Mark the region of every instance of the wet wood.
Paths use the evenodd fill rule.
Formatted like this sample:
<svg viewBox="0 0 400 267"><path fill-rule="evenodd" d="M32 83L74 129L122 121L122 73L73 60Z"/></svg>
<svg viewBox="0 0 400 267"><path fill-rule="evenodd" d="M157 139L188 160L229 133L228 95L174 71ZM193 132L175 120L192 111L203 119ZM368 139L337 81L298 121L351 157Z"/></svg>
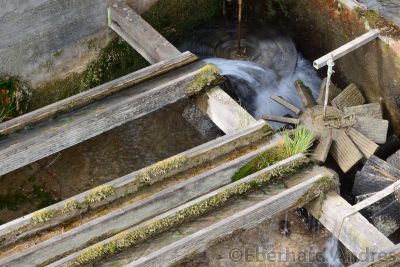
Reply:
<svg viewBox="0 0 400 267"><path fill-rule="evenodd" d="M373 155L378 148L379 146L375 143L373 142L364 135L353 128L350 128L347 132L348 135L355 145L356 145L363 155L367 159Z"/></svg>
<svg viewBox="0 0 400 267"><path fill-rule="evenodd" d="M298 80L294 82L294 84L301 101L306 109L316 105L316 102L312 94L311 89L304 85L304 83L300 80Z"/></svg>
<svg viewBox="0 0 400 267"><path fill-rule="evenodd" d="M391 165L396 168L399 169L400 169L400 150L398 151L389 157L388 157L386 161Z"/></svg>
<svg viewBox="0 0 400 267"><path fill-rule="evenodd" d="M104 98L125 89L154 78L171 71L198 60L197 56L189 52L185 52L171 59L165 60L151 66L142 69L117 79L88 90L78 94L52 104L0 124L0 135L7 135L24 128L43 121L58 115L84 106Z"/></svg>
<svg viewBox="0 0 400 267"><path fill-rule="evenodd" d="M318 142L316 146L316 147L311 155L311 159L315 160L319 162L325 162L329 153L333 140L331 136L325 135L327 136L322 136L316 141Z"/></svg>
<svg viewBox="0 0 400 267"><path fill-rule="evenodd" d="M363 134L372 141L378 144L384 144L386 141L388 131L389 123L387 120L383 120L372 118L366 117L356 116L354 126L353 124L354 129L355 129Z"/></svg>
<svg viewBox="0 0 400 267"><path fill-rule="evenodd" d="M389 179L382 175L372 174L358 171L355 176L354 184L353 185L352 194L356 196L361 195L372 193L374 193L380 190L382 190L389 186L393 183L393 180Z"/></svg>
<svg viewBox="0 0 400 267"><path fill-rule="evenodd" d="M358 163L363 157L361 153L351 140L347 135L347 134L340 130L335 137L330 151L333 157L340 167L342 171L346 173Z"/></svg>
<svg viewBox="0 0 400 267"><path fill-rule="evenodd" d="M382 108L380 103L368 103L370 104L365 104L356 106L344 107L344 114L347 115L351 115L353 114L357 116L367 117L372 118L379 119L383 119Z"/></svg>
<svg viewBox="0 0 400 267"><path fill-rule="evenodd" d="M280 96L271 96L271 99L278 103L279 104L295 113L296 115L300 114L301 110L297 107L287 101Z"/></svg>
<svg viewBox="0 0 400 267"><path fill-rule="evenodd" d="M383 208L379 211L371 216L370 219L374 226L382 232L385 236L389 236L394 233L399 229L400 229L400 203L397 201L392 201L390 204Z"/></svg>
<svg viewBox="0 0 400 267"><path fill-rule="evenodd" d="M126 2L117 0L112 2L109 8L110 23L110 27L115 31L137 51L149 62L153 64L172 57L178 56L181 52L171 44L150 25L144 20L125 3Z"/></svg>
<svg viewBox="0 0 400 267"><path fill-rule="evenodd" d="M272 115L263 115L262 117L264 120L278 122L283 123L292 124L296 125L300 123L300 120L295 118L291 118L278 116Z"/></svg>
<svg viewBox="0 0 400 267"><path fill-rule="evenodd" d="M351 84L346 88L336 97L331 101L332 106L333 106L341 110L342 110L346 107L348 107L362 105L366 102L360 91L355 84Z"/></svg>
<svg viewBox="0 0 400 267"><path fill-rule="evenodd" d="M357 38L329 53L313 62L313 66L317 69L319 69L327 65L328 60L333 59L334 61L353 51L358 48L370 42L375 39L379 36L380 32L378 29L373 29Z"/></svg>
<svg viewBox="0 0 400 267"><path fill-rule="evenodd" d="M348 249L356 256L360 259L365 256L365 252L370 253L378 252L391 247L394 245L391 241L380 232L363 216L359 212L354 213L347 217L344 216L351 210L351 205L337 193L333 191L329 191L326 195L322 203L318 199L308 205L307 207L314 217L318 218L320 223L332 233Z"/></svg>
<svg viewBox="0 0 400 267"><path fill-rule="evenodd" d="M336 86L331 82L329 89L329 93L328 104L330 104L332 100L342 92L342 90ZM321 85L320 90L319 96L317 100L317 104L322 105L324 105L325 96L326 90L326 86L327 78L324 78Z"/></svg>
<svg viewBox="0 0 400 267"><path fill-rule="evenodd" d="M384 177L384 178L393 181L391 182L395 182L400 179L400 170L392 166L385 161L373 155L367 161L363 167L362 172L376 175L380 175Z"/></svg>
<svg viewBox="0 0 400 267"><path fill-rule="evenodd" d="M399 266L400 262L400 244L398 244L381 251L381 253L373 255L368 259L366 261L365 259L351 265L348 267L390 267Z"/></svg>

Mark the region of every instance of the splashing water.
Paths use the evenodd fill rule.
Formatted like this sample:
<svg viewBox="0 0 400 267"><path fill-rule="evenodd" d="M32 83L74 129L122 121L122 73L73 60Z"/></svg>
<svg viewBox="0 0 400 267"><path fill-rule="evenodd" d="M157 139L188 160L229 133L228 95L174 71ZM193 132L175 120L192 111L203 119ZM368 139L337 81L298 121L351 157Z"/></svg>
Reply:
<svg viewBox="0 0 400 267"><path fill-rule="evenodd" d="M301 108L302 105L294 87L294 81L299 79L312 89L315 98L318 94L321 81L310 63L297 52L293 42L290 38L281 35L272 30L255 31L249 28L243 27L242 49L243 53L240 57L236 54L237 46L235 39L235 28L230 25L223 25L205 29L195 33L193 38L183 44L181 49L190 51L204 58L206 62L216 65L228 80L225 89L239 101L257 120L266 114L283 116L289 114L293 116L293 113L269 98L274 95L281 96L288 101ZM283 124L272 123L276 129Z"/></svg>
<svg viewBox="0 0 400 267"><path fill-rule="evenodd" d="M340 260L338 253L338 241L335 237L331 237L326 244L326 248L324 253L324 257L329 267L344 267L344 266Z"/></svg>

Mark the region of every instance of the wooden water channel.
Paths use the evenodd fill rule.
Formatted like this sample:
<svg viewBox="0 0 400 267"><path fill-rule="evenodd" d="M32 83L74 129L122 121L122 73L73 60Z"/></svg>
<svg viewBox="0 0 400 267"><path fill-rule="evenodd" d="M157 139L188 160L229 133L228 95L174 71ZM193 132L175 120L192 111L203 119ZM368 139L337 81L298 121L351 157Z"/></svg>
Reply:
<svg viewBox="0 0 400 267"><path fill-rule="evenodd" d="M397 183L352 206L335 191L338 185L337 173L324 167L320 167L304 155L300 154L290 157L237 181L232 182L231 177L252 160L262 153L275 153L284 140L263 120L257 121L217 85L220 77L215 67L207 65L189 52L181 53L129 7L124 1L113 1L109 8L109 26L130 44L153 65L108 83L4 123L0 124L0 134L4 136L0 142L0 175L7 173L84 141L88 139L182 99L190 97L198 109L208 116L226 135L207 143L68 199L41 210L0 226L0 266L29 266L36 265L65 266L89 264L125 251L134 246L183 224L187 224L217 210L225 216L214 219L191 234L176 239L167 236L168 245L156 247L143 256L130 257L128 266L170 266L191 255L205 250L217 241L224 238L241 229L246 229L296 207L307 207L314 216L360 260L367 250L371 253L387 252L386 256L398 254L398 248L383 234L358 212L395 191ZM240 212L232 203L242 194L253 194L253 186L265 186L271 179L281 179L288 188L275 189L261 198L251 201L241 201ZM324 161L333 140L328 138L319 154L320 161ZM318 102L299 89L304 104L312 106ZM301 110L276 96L274 100L301 115ZM229 116L221 117L217 110L229 110ZM142 192L142 188L148 188L151 193L147 195ZM371 262L380 260L373 256ZM357 266L369 265L361 262Z"/></svg>

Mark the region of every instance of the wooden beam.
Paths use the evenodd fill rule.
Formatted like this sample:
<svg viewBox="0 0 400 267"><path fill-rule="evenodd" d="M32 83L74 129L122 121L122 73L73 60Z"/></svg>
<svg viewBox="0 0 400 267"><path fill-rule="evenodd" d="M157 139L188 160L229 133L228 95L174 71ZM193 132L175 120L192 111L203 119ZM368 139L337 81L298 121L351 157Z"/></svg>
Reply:
<svg viewBox="0 0 400 267"><path fill-rule="evenodd" d="M327 193L322 203L318 199L308 205L307 207L314 217L318 218L319 222L333 234L348 249L356 256L360 259L369 253L373 253L382 251L393 246L394 244L380 232L363 216L359 213L355 213L347 217L344 216L351 210L351 205L339 195L336 192L332 191Z"/></svg>
<svg viewBox="0 0 400 267"><path fill-rule="evenodd" d="M334 61L357 49L358 48L370 42L378 37L381 31L377 29L373 29L359 37L344 45L335 50L320 58L314 61L313 66L317 69L319 69L327 65L328 60L333 59Z"/></svg>
<svg viewBox="0 0 400 267"><path fill-rule="evenodd" d="M250 126L255 124L256 120L242 107L225 92L221 88L217 86L207 91L195 98L195 102L196 106L214 122L223 132L227 134Z"/></svg>
<svg viewBox="0 0 400 267"><path fill-rule="evenodd" d="M373 142L364 135L353 128L350 128L347 132L348 135L355 145L356 145L363 155L367 159L373 155L378 148L379 146L375 143Z"/></svg>
<svg viewBox="0 0 400 267"><path fill-rule="evenodd" d="M339 131L334 139L333 144L330 151L332 156L338 164L344 173L348 172L351 168L357 164L363 157L358 149L344 131Z"/></svg>
<svg viewBox="0 0 400 267"><path fill-rule="evenodd" d="M0 175L4 174L77 144L112 129L125 123L143 116L186 97L194 93L187 90L188 86L192 85L195 79L200 73L201 65L196 65L174 72L138 85L113 96L112 98L99 101L87 107L68 113L68 116L60 116L52 120L46 122L38 127L15 133L4 140L0 141Z"/></svg>
<svg viewBox="0 0 400 267"><path fill-rule="evenodd" d="M296 125L300 123L300 120L295 118L291 118L278 116L272 115L263 115L262 117L264 120L278 122L283 123L292 124Z"/></svg>
<svg viewBox="0 0 400 267"><path fill-rule="evenodd" d="M287 101L280 96L271 96L271 99L278 103L279 104L295 113L296 115L300 114L301 110L297 107Z"/></svg>
<svg viewBox="0 0 400 267"><path fill-rule="evenodd" d="M368 103L370 104L366 104L355 106L344 107L344 113L346 116L351 115L353 114L357 116L368 117L378 119L383 119L382 108L380 103Z"/></svg>
<svg viewBox="0 0 400 267"><path fill-rule="evenodd" d="M161 35L125 3L125 1L117 0L112 2L109 9L111 28L115 31L148 61L152 64L179 55L180 51L171 44Z"/></svg>
<svg viewBox="0 0 400 267"><path fill-rule="evenodd" d="M102 99L108 96L116 93L122 90L133 86L143 82L157 77L168 72L198 60L197 56L189 52L185 52L171 59L165 60L122 77L83 92L52 104L5 122L0 124L0 135L7 135L32 125L46 120L62 113L68 112Z"/></svg>
<svg viewBox="0 0 400 267"><path fill-rule="evenodd" d="M362 105L365 103L365 100L361 93L355 84L351 84L343 90L340 94L331 101L332 106L333 106L341 110L342 110L346 107Z"/></svg>
<svg viewBox="0 0 400 267"><path fill-rule="evenodd" d="M311 89L304 84L301 80L298 80L294 82L294 83L296 90L299 96L301 101L306 109L316 105L316 102L313 96L312 95Z"/></svg>

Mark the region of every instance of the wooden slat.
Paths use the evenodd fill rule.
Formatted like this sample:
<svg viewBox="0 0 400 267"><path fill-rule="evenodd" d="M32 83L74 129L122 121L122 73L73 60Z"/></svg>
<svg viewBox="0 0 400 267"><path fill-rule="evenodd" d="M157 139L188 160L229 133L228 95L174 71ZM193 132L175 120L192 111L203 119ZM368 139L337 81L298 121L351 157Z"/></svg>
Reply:
<svg viewBox="0 0 400 267"><path fill-rule="evenodd" d="M331 136L327 135L329 136L322 136L318 139L318 143L316 147L311 156L311 159L321 162L325 162L329 153L331 146L333 141Z"/></svg>
<svg viewBox="0 0 400 267"><path fill-rule="evenodd" d="M329 93L328 104L330 104L332 100L342 92L342 90L336 86L331 82L330 85L329 89ZM322 81L320 89L319 98L318 96L317 103L320 105L324 105L325 96L326 90L326 86L327 78L324 78Z"/></svg>
<svg viewBox="0 0 400 267"><path fill-rule="evenodd" d="M88 205L85 201L86 197L92 192L91 189L80 194L47 207L46 210L62 210L66 204L71 201L76 201L80 204L81 208L75 212L69 213L54 217L49 221L44 224L32 224L33 213L29 214L5 224L0 225L0 238L2 241L0 247L7 246L25 238L35 235L44 230L59 225L79 216L83 213L89 212L97 208L102 208L112 203L114 200L122 198L129 194L134 194L142 187L141 176L161 164L157 163L149 166L108 182L105 186L112 186L115 194L99 202ZM217 158L223 157L242 148L259 142L268 138L273 132L264 121L260 121L255 125L228 135L223 136L162 161L164 165L168 162L172 162L177 158L186 158L186 163L178 167L169 169L164 172L152 176L151 180L155 183L168 179L179 173L183 173L200 165L210 163ZM278 135L275 135L271 144L282 138Z"/></svg>
<svg viewBox="0 0 400 267"><path fill-rule="evenodd" d="M171 44L161 35L135 12L123 1L118 0L112 2L110 6L109 19L111 22L111 28L119 34L123 38L150 63L153 64L166 59L179 55L180 51Z"/></svg>
<svg viewBox="0 0 400 267"><path fill-rule="evenodd" d="M300 80L298 80L294 82L295 87L300 99L303 104L305 108L309 108L316 105L316 102L313 96L312 95L311 89L304 85L304 83Z"/></svg>
<svg viewBox="0 0 400 267"><path fill-rule="evenodd" d="M357 116L368 117L378 119L382 119L383 117L381 104L379 103L370 103L368 104L360 105L356 106L344 107L344 113L345 115L349 115L353 114Z"/></svg>
<svg viewBox="0 0 400 267"><path fill-rule="evenodd" d="M295 113L296 115L300 114L301 110L297 107L287 101L280 96L271 96L271 99L278 103L279 104Z"/></svg>
<svg viewBox="0 0 400 267"><path fill-rule="evenodd" d="M400 170L392 166L385 161L375 156L371 156L367 161L363 167L362 172L377 175L381 175L385 177L385 179L392 180L390 181L395 182L400 179Z"/></svg>
<svg viewBox="0 0 400 267"><path fill-rule="evenodd" d="M158 63L122 77L91 89L39 109L0 124L0 135L7 135L31 125L45 120L55 116L56 115L76 109L104 98L125 89L151 79L178 68L198 60L198 57L189 52L185 52L175 57Z"/></svg>
<svg viewBox="0 0 400 267"><path fill-rule="evenodd" d="M400 150L398 151L389 157L388 157L386 161L391 165L396 168L399 169L400 169Z"/></svg>
<svg viewBox="0 0 400 267"><path fill-rule="evenodd" d="M335 50L320 58L314 61L313 66L317 69L319 69L327 65L328 60L333 59L334 61L353 51L358 48L366 44L375 39L379 36L380 32L378 29L373 29L359 37L344 45Z"/></svg>
<svg viewBox="0 0 400 267"><path fill-rule="evenodd" d="M355 84L351 84L343 90L340 94L331 101L332 106L333 106L341 110L342 110L346 107L348 107L362 105L366 102L360 91Z"/></svg>
<svg viewBox="0 0 400 267"><path fill-rule="evenodd" d="M175 72L141 84L119 93L113 97L59 117L35 128L16 133L4 140L0 141L0 175L2 175L79 143L112 129L125 123L145 115L188 96L186 87L191 84L200 72L201 65L187 68Z"/></svg>
<svg viewBox="0 0 400 267"><path fill-rule="evenodd" d="M393 180L391 180L384 177L386 176L373 174L358 171L355 176L354 184L353 185L352 194L356 196L361 195L378 192L377 191L385 189L385 188L393 183Z"/></svg>
<svg viewBox="0 0 400 267"><path fill-rule="evenodd" d="M400 229L400 204L396 199L389 204L374 214L370 217L370 220L375 227L382 232L385 236L389 236L393 234L398 230Z"/></svg>
<svg viewBox="0 0 400 267"><path fill-rule="evenodd" d="M386 141L388 131L389 123L387 120L383 120L366 117L356 116L355 120L355 124L353 126L355 129L363 134L369 139L374 142L378 144L384 144Z"/></svg>
<svg viewBox="0 0 400 267"><path fill-rule="evenodd" d="M256 120L242 107L235 101L225 92L218 86L214 87L195 98L195 103L198 108L205 114L209 117L211 121L220 128L223 132L227 134L233 132L237 130L242 129L255 124Z"/></svg>
<svg viewBox="0 0 400 267"><path fill-rule="evenodd" d="M295 118L291 118L278 116L272 115L263 115L262 117L264 120L277 122L284 123L292 124L296 125L300 123L300 120Z"/></svg>
<svg viewBox="0 0 400 267"><path fill-rule="evenodd" d="M356 145L363 155L367 159L373 155L378 148L379 146L375 143L370 140L364 135L353 128L350 128L347 133L350 138L353 142Z"/></svg>
<svg viewBox="0 0 400 267"><path fill-rule="evenodd" d="M343 172L347 172L361 160L363 156L358 149L344 131L340 131L334 139L333 144L331 148L331 154L342 170Z"/></svg>
<svg viewBox="0 0 400 267"><path fill-rule="evenodd" d="M351 209L351 205L339 195L336 192L332 191L326 194L322 204L320 201L316 200L308 205L307 207L314 217L318 218L320 223L331 232L348 249L356 256L360 259L369 253L379 252L394 245L394 244L381 233L363 216L359 213L355 213L347 217L342 216L345 214Z"/></svg>

